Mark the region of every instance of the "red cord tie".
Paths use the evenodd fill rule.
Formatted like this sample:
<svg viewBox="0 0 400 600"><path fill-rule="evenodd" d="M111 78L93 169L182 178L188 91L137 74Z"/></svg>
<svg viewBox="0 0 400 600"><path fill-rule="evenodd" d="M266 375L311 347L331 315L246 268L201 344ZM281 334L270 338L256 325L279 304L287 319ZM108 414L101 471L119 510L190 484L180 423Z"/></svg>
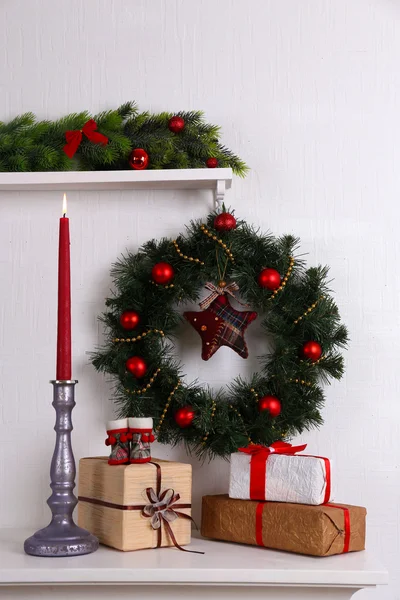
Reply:
<svg viewBox="0 0 400 600"><path fill-rule="evenodd" d="M67 142L63 149L67 156L72 159L81 143L83 135L84 135L92 142L96 144L107 145L108 141L107 137L96 130L97 126L96 122L92 119L91 119L85 123L85 124L81 130L70 130L65 133L66 142Z"/></svg>

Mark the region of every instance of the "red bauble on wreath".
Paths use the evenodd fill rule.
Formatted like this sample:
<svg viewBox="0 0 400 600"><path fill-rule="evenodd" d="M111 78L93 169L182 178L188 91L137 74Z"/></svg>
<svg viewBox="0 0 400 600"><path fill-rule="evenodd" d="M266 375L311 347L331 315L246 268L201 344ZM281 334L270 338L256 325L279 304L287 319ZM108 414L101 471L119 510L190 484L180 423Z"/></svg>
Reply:
<svg viewBox="0 0 400 600"><path fill-rule="evenodd" d="M209 168L217 168L218 166L218 159L214 157L209 157L206 162L206 166Z"/></svg>
<svg viewBox="0 0 400 600"><path fill-rule="evenodd" d="M135 329L139 324L140 320L139 314L135 311L126 311L120 315L120 324L124 329L129 330Z"/></svg>
<svg viewBox="0 0 400 600"><path fill-rule="evenodd" d="M147 168L149 161L149 157L147 153L144 149L140 148L135 148L131 153L129 159L129 164L132 169L137 170L142 170Z"/></svg>
<svg viewBox="0 0 400 600"><path fill-rule="evenodd" d="M192 423L195 416L195 410L190 406L186 406L177 410L174 416L175 421L179 427L184 428L189 427Z"/></svg>
<svg viewBox="0 0 400 600"><path fill-rule="evenodd" d="M183 118L179 116L175 115L169 121L168 126L170 130L174 133L179 133L183 130L185 126L185 122Z"/></svg>
<svg viewBox="0 0 400 600"><path fill-rule="evenodd" d="M281 412L281 404L280 400L276 397L272 395L268 395L263 397L258 400L258 408L259 412L268 411L271 417L277 417Z"/></svg>
<svg viewBox="0 0 400 600"><path fill-rule="evenodd" d="M310 340L305 343L302 348L301 354L303 358L315 362L321 358L322 354L322 348L320 344L316 341Z"/></svg>
<svg viewBox="0 0 400 600"><path fill-rule="evenodd" d="M169 263L163 262L159 262L153 266L151 274L154 282L160 285L164 285L169 283L173 280L175 273L173 267Z"/></svg>
<svg viewBox="0 0 400 600"><path fill-rule="evenodd" d="M264 268L260 273L257 280L260 287L273 291L279 288L281 284L281 277L278 271L272 268Z"/></svg>
<svg viewBox="0 0 400 600"><path fill-rule="evenodd" d="M146 375L147 369L147 365L145 361L142 357L138 356L133 356L128 359L125 364L126 368L132 375L138 379L142 378Z"/></svg>
<svg viewBox="0 0 400 600"><path fill-rule="evenodd" d="M230 231L235 229L237 225L236 219L231 213L223 212L216 216L214 220L214 228L218 231Z"/></svg>

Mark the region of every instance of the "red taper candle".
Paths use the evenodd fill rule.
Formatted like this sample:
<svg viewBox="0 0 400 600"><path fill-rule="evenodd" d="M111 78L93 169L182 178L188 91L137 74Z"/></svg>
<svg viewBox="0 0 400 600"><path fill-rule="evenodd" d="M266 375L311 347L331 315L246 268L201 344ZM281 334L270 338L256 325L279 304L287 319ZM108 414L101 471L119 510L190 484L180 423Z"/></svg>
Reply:
<svg viewBox="0 0 400 600"><path fill-rule="evenodd" d="M60 219L59 238L58 286L58 310L57 333L57 357L56 380L71 380L71 301L70 278L70 243L69 220L66 216L67 209L66 194L64 194L63 203L63 215Z"/></svg>

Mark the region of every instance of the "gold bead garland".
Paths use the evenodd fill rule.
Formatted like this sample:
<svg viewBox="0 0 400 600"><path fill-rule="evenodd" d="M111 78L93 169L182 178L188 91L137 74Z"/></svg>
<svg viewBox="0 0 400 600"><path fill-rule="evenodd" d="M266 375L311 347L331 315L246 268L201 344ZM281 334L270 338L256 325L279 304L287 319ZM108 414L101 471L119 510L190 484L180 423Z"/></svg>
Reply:
<svg viewBox="0 0 400 600"><path fill-rule="evenodd" d="M299 362L307 362L307 363L309 367L313 367L319 364L319 363L327 358L326 356L321 356L319 359L313 362L306 361L302 360Z"/></svg>
<svg viewBox="0 0 400 600"><path fill-rule="evenodd" d="M152 280L149 280L152 284L158 286L156 287L161 287L165 289L175 288L174 284L168 284L166 285L158 284Z"/></svg>
<svg viewBox="0 0 400 600"><path fill-rule="evenodd" d="M248 441L251 446L253 443L251 439L246 430L246 428L243 417L242 416L236 407L235 407L231 404L230 403L229 408L235 412L241 421L245 432L248 437Z"/></svg>
<svg viewBox="0 0 400 600"><path fill-rule="evenodd" d="M139 395L144 393L150 389L152 384L153 384L158 375L161 370L159 367L154 374L150 379L149 382L146 386L139 390L130 390L127 388L125 388L125 391L130 394L135 395Z"/></svg>
<svg viewBox="0 0 400 600"><path fill-rule="evenodd" d="M286 273L280 286L275 290L273 292L269 299L269 301L275 298L276 295L283 290L292 272L295 261L294 257L290 256L289 259L289 267Z"/></svg>
<svg viewBox="0 0 400 600"><path fill-rule="evenodd" d="M291 378L287 381L289 381L289 383L294 383L299 384L303 386L309 387L313 387L314 385L314 383L305 381L305 380L300 379L296 378L296 379Z"/></svg>
<svg viewBox="0 0 400 600"><path fill-rule="evenodd" d="M212 400L211 415L211 422L214 417L216 410L217 405L216 404L215 400ZM205 446L209 435L209 432L207 432L202 441L202 445Z"/></svg>
<svg viewBox="0 0 400 600"><path fill-rule="evenodd" d="M156 428L156 430L158 433L160 429L165 418L165 416L167 412L173 397L176 391L179 387L181 385L181 381L179 379L176 385L168 396L167 401L163 410L163 412L159 422Z"/></svg>
<svg viewBox="0 0 400 600"><path fill-rule="evenodd" d="M112 341L115 343L133 343L137 341L139 341L151 333L158 333L162 337L166 336L162 330L155 329L151 329L147 331L146 331L139 335L133 338L114 338Z"/></svg>
<svg viewBox="0 0 400 600"><path fill-rule="evenodd" d="M224 250L224 251L228 257L231 261L234 264L235 260L232 253L228 247L226 243L224 243L222 239L217 237L216 235L211 233L203 223L200 227L201 231L207 236L217 242Z"/></svg>
<svg viewBox="0 0 400 600"><path fill-rule="evenodd" d="M191 257L184 254L180 249L176 240L173 240L172 243L174 246L176 251L180 257L186 260L197 263L203 266L204 266L205 263L198 258Z"/></svg>
<svg viewBox="0 0 400 600"><path fill-rule="evenodd" d="M258 394L253 387L252 389L251 387L250 391L253 395L256 401L257 403L259 399L259 398Z"/></svg>
<svg viewBox="0 0 400 600"><path fill-rule="evenodd" d="M316 307L319 301L323 299L324 297L325 296L321 296L318 300L314 302L311 306L307 308L305 312L294 321L295 326L296 325L303 319L311 313Z"/></svg>

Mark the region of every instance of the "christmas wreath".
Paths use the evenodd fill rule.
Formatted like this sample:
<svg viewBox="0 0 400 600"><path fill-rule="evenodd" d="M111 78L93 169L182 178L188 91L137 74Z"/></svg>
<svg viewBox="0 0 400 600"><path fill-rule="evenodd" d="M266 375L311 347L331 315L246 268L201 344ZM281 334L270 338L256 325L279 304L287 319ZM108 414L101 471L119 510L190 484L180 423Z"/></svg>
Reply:
<svg viewBox="0 0 400 600"><path fill-rule="evenodd" d="M319 266L306 269L303 260L296 257L297 239L290 235L277 238L269 234L262 234L229 212L211 213L205 221L192 222L185 233L172 240L149 241L135 254L128 253L113 266L112 274L116 290L114 296L106 300L107 310L102 316L107 334L106 345L93 354L93 365L100 371L110 374L115 382L115 398L119 417L152 416L155 420L158 442L174 444L183 441L200 455L226 456L239 447L254 443L269 445L322 423L320 409L325 401L321 384L332 378L339 379L343 373L343 358L338 350L346 345L348 336L327 286L327 268ZM185 384L182 367L172 356L171 337L183 317L201 336L203 360L208 360L224 344L244 358L248 352L244 336L246 328L257 318L265 334L273 343L273 352L260 358L261 368L248 382L236 377L226 390L215 393L197 383ZM182 313L182 306L199 299L205 288L211 293L200 304L201 310Z"/></svg>
<svg viewBox="0 0 400 600"><path fill-rule="evenodd" d="M151 114L139 111L135 103L129 101L117 109L104 111L93 117L87 112L73 113L55 121L38 121L31 112L16 117L7 123L0 122L0 172L51 171L83 170L166 169L231 167L234 173L244 177L247 170L246 163L219 142L220 128L205 122L201 111Z"/></svg>

